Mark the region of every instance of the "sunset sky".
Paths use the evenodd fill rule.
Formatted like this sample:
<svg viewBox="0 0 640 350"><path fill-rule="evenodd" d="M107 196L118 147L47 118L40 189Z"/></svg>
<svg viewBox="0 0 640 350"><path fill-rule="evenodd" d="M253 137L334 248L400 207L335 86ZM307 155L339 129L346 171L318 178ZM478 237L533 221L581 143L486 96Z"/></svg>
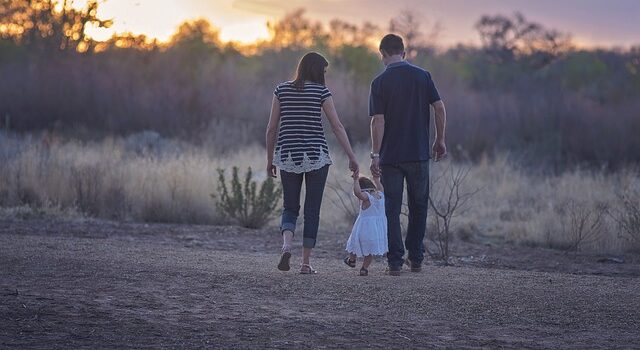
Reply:
<svg viewBox="0 0 640 350"><path fill-rule="evenodd" d="M287 12L299 8L306 8L308 17L326 22L333 18L340 18L356 24L368 20L386 28L391 17L404 9L411 9L428 23L440 22L443 29L438 43L445 45L456 43L477 43L478 37L472 26L482 14L509 14L519 10L529 19L559 30L573 34L576 43L585 46L627 46L640 44L640 1L634 0L429 0L290 0L283 1L269 0L109 0L101 6L100 15L104 18L114 18L115 24L110 30L90 32L97 40L105 39L115 31L119 32L128 31L144 34L164 40L168 39L178 24L188 19L205 17L221 30L221 36L224 41L233 40L248 43L268 36L266 22L280 17Z"/></svg>

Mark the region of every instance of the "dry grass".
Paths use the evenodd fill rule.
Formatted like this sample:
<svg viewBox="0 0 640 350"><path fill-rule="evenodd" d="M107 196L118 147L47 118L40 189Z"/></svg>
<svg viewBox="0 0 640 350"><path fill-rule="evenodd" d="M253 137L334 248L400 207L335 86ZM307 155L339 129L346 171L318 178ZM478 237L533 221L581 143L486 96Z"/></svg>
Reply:
<svg viewBox="0 0 640 350"><path fill-rule="evenodd" d="M226 219L217 213L210 195L216 188L216 168L252 167L258 180L264 179L264 150L258 147L248 147L232 154L216 155L214 151L158 138L148 134L134 136L124 139L107 139L98 143L58 142L43 141L40 137L18 137L0 133L0 216L30 217L35 216L93 216L118 220L215 224L226 223ZM604 216L590 239L576 243L570 212L595 210L604 206L620 212L622 204L619 198L620 192L636 200L640 194L640 180L632 169L611 174L575 170L558 176L534 175L513 165L504 157L472 164L454 164L470 168L464 187L468 190L481 189L473 198L466 210L452 220L452 229L460 239L497 240L544 247L611 253L640 249L636 241L631 241L620 235L620 228L611 215ZM338 197L340 187L348 192L351 184L345 160L337 147L333 147L334 165L331 170L329 180L334 189L326 189L322 218L322 230L348 233L353 216L346 212ZM368 163L366 147L360 147L361 165L366 170ZM432 163L432 177L446 168L446 164Z"/></svg>
<svg viewBox="0 0 640 350"><path fill-rule="evenodd" d="M576 242L575 229L575 212L600 212L602 207L616 208L622 205L615 194L621 191L631 193L637 198L640 194L640 182L635 171L627 170L612 174L576 170L557 176L532 175L511 165L504 158L493 161L484 161L473 168L469 176L470 186L480 186L484 188L474 200L473 207L468 214L461 217L460 221L469 226L477 226L479 232L489 236L500 236L509 241L553 248L571 249L573 247L584 250L603 252L619 252L625 249L626 242L619 234L619 229L613 219L602 217L598 226L599 232L592 234L598 238L587 241ZM640 247L630 247L637 251Z"/></svg>
<svg viewBox="0 0 640 350"><path fill-rule="evenodd" d="M262 168L261 153L256 149L247 149L228 157L213 158L203 151L191 148L187 150L184 145L161 145L157 143L139 145L125 139L109 139L100 143L80 144L74 142L46 145L38 140L9 138L5 137L1 142L3 166L0 170L0 204L5 207L22 206L74 208L89 215L113 219L141 221L194 223L219 223L222 219L217 216L210 194L215 191L217 178L216 168L238 163L258 169ZM163 148L177 149L169 152Z"/></svg>

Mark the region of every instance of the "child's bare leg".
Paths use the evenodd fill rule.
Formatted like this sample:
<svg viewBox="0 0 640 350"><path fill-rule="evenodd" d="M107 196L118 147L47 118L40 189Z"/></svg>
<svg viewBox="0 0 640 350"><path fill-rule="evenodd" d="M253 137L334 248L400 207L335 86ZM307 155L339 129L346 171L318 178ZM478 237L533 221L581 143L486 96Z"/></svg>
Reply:
<svg viewBox="0 0 640 350"><path fill-rule="evenodd" d="M364 257L362 268L367 269L368 269L373 259L373 257L372 255L368 255Z"/></svg>

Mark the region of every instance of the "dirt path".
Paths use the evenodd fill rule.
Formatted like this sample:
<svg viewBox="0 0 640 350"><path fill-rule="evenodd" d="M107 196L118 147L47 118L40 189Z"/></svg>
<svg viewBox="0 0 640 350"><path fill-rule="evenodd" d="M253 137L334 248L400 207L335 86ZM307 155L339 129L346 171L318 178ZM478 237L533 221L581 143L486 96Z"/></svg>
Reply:
<svg viewBox="0 0 640 350"><path fill-rule="evenodd" d="M383 275L381 262L376 264L368 278L358 277L329 251L320 251L314 265L321 273L315 277L275 271L276 256L261 248L278 243L268 239L259 239L260 231L248 232L244 250L232 249L225 242L243 230L230 228L226 234L206 233L206 227L180 227L193 235L192 240L176 240L165 226L146 226L134 231L128 226L110 229L111 234L98 233L89 226L81 230L73 226L39 224L28 232L23 229L30 224L0 223L0 348L222 348L245 349L280 348L453 348L559 348L588 349L640 348L640 279L636 277L613 277L495 269L427 266L423 273L392 277Z"/></svg>

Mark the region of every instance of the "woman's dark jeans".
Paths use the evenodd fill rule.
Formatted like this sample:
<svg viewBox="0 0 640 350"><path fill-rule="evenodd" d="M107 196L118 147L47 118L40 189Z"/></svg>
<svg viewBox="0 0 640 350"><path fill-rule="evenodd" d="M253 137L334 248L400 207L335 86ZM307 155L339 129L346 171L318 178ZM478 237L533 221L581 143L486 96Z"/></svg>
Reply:
<svg viewBox="0 0 640 350"><path fill-rule="evenodd" d="M429 161L420 161L381 166L382 175L381 179L385 190L385 210L388 222L388 250L387 257L389 266L393 268L400 268L404 261L405 245L408 252L408 259L415 264L423 263L425 249L423 241L425 236L428 207L429 187ZM407 184L409 219L406 238L403 246L400 219L401 209L403 200L404 184L405 178Z"/></svg>
<svg viewBox="0 0 640 350"><path fill-rule="evenodd" d="M318 230L321 205L326 181L328 174L329 164L320 169L300 174L292 173L281 170L280 173L282 183L284 208L282 213L281 224L281 232L287 230L295 233L296 224L300 208L300 197L303 179L305 183L304 218L303 241L303 247L308 248L315 248L316 240Z"/></svg>

